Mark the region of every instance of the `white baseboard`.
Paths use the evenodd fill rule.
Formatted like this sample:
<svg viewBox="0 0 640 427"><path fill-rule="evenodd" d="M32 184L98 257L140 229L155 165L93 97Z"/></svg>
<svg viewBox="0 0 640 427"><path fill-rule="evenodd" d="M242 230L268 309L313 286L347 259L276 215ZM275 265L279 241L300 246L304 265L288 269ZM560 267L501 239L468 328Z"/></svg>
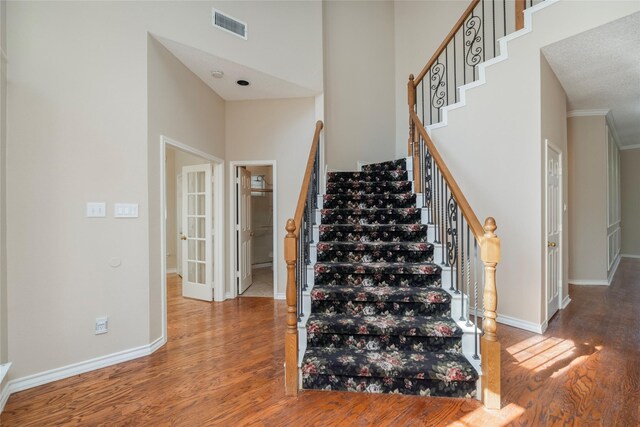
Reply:
<svg viewBox="0 0 640 427"><path fill-rule="evenodd" d="M232 294L233 293L227 292L225 294L225 300L229 299L233 299L234 298Z"/></svg>
<svg viewBox="0 0 640 427"><path fill-rule="evenodd" d="M130 349L84 361L62 367L16 379L9 381L6 387L9 395L13 393L66 378L131 360L150 355L166 343L166 339L163 335L150 344ZM3 391L3 397L5 392Z"/></svg>
<svg viewBox="0 0 640 427"><path fill-rule="evenodd" d="M640 259L640 255L628 254L621 254L620 256L624 258Z"/></svg>
<svg viewBox="0 0 640 427"><path fill-rule="evenodd" d="M583 280L569 279L568 282L570 284L584 286L608 286L609 284L607 280Z"/></svg>
<svg viewBox="0 0 640 427"><path fill-rule="evenodd" d="M7 381L2 387L0 390L0 414L1 414L10 396L9 384Z"/></svg>
<svg viewBox="0 0 640 427"><path fill-rule="evenodd" d="M252 264L252 268L258 268L256 269L271 267L273 266L273 263L271 262L265 262L267 263L262 263Z"/></svg>
<svg viewBox="0 0 640 427"><path fill-rule="evenodd" d="M561 307L559 308L563 309L567 307L571 301L571 300L568 294L562 301L561 303Z"/></svg>
<svg viewBox="0 0 640 427"><path fill-rule="evenodd" d="M167 274L177 274L177 269L175 268L167 268L166 271Z"/></svg>
<svg viewBox="0 0 640 427"><path fill-rule="evenodd" d="M618 255L608 275L607 283L609 286L612 282L613 278L614 277L618 267L619 267L620 262L621 258L620 255Z"/></svg>
<svg viewBox="0 0 640 427"><path fill-rule="evenodd" d="M277 293L274 298L274 299L279 300L286 300L286 293Z"/></svg>
<svg viewBox="0 0 640 427"><path fill-rule="evenodd" d="M498 314L496 321L499 323L521 329L540 334L546 330L547 324L546 320L543 324L537 324L532 322L526 321L508 316Z"/></svg>

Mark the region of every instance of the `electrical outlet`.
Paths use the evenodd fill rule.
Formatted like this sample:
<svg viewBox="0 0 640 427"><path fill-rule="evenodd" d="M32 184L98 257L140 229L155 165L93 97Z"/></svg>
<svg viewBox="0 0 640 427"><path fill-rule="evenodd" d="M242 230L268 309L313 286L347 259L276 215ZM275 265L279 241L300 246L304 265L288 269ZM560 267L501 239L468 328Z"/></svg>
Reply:
<svg viewBox="0 0 640 427"><path fill-rule="evenodd" d="M106 317L100 317L96 318L95 327L95 334L104 334L108 332L108 317L104 316Z"/></svg>

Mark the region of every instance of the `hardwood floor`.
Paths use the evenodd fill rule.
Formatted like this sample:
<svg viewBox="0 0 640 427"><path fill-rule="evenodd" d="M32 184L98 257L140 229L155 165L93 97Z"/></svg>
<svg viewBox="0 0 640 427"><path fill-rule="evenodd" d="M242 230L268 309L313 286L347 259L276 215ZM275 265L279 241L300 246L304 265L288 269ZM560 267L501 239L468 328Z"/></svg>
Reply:
<svg viewBox="0 0 640 427"><path fill-rule="evenodd" d="M343 426L412 426L416 425L497 426L501 425L546 426L559 425L640 426L640 260L623 259L611 287L570 287L572 303L553 318L546 333L538 335L499 324L498 333L502 341L503 407L500 411L487 411L476 400L308 391L302 392L298 398L285 398L283 380L283 340L286 308L284 302L265 298L240 298L222 303L206 303L181 298L177 275L169 281L169 343L153 355L13 394L0 418L1 426L102 425L202 426L215 425L235 426L254 425L277 426L336 425Z"/></svg>

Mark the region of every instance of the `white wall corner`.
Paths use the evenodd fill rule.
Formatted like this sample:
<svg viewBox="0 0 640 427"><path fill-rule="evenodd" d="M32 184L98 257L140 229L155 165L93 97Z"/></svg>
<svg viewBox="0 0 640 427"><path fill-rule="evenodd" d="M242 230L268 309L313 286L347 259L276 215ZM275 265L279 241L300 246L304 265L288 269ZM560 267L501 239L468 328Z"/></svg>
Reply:
<svg viewBox="0 0 640 427"><path fill-rule="evenodd" d="M608 277L607 281L607 285L610 285L612 282L616 272L619 266L621 258L621 257L618 253L618 255L615 260L613 266L610 271Z"/></svg>

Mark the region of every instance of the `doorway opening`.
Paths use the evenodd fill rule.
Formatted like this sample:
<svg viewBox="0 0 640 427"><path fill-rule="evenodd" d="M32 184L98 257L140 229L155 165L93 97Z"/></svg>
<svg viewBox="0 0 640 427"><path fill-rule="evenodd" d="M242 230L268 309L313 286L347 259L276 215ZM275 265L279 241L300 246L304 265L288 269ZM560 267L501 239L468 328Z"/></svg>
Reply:
<svg viewBox="0 0 640 427"><path fill-rule="evenodd" d="M161 136L162 165L161 170L162 194L162 252L163 266L162 283L165 323L166 329L166 311L167 283L180 287L182 297L197 299L207 301L224 301L224 192L223 177L224 164L222 160L166 137ZM173 280L167 281L167 275L176 275Z"/></svg>
<svg viewBox="0 0 640 427"><path fill-rule="evenodd" d="M231 206L232 228L232 249L233 259L231 260L233 275L233 296L276 298L277 266L274 262L277 258L276 226L277 208L276 167L274 161L231 162L232 202Z"/></svg>

